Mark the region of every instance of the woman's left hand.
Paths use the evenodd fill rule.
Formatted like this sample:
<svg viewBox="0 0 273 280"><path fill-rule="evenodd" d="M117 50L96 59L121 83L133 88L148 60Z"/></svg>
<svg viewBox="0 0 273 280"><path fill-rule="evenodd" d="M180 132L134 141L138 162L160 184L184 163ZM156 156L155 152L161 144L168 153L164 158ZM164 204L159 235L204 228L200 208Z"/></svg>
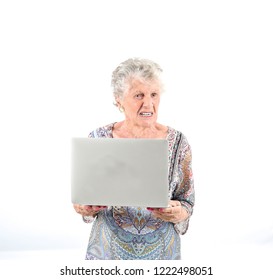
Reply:
<svg viewBox="0 0 273 280"><path fill-rule="evenodd" d="M189 215L185 208L181 206L181 204L179 201L175 200L170 200L169 202L169 206L166 208L146 208L150 211L152 211L153 215L157 218L159 218L167 222L177 223L183 221L187 219Z"/></svg>

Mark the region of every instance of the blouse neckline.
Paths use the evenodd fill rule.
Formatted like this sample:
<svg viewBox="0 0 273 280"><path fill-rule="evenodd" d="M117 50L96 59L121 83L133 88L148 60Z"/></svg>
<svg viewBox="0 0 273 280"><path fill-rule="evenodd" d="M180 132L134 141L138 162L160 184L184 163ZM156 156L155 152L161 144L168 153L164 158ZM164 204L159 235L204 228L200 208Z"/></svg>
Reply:
<svg viewBox="0 0 273 280"><path fill-rule="evenodd" d="M118 122L114 122L110 124L108 128L108 131L110 138L114 138L113 135L113 131L114 125ZM167 126L167 136L163 139L169 140L169 137L171 133L172 129L171 127Z"/></svg>

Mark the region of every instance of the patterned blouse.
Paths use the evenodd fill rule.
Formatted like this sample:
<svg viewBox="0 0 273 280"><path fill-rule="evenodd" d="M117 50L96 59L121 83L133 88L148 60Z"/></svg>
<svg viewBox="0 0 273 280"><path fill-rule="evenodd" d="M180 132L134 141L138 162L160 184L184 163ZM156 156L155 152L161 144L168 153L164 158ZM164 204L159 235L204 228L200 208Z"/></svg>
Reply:
<svg viewBox="0 0 273 280"><path fill-rule="evenodd" d="M185 234L188 228L189 219L175 224L153 217L152 213L145 208L137 207L119 207L111 206L99 212L96 218L87 217L83 217L83 221L93 223L86 254L86 260L130 260L134 259L145 260L177 260L181 259L180 252L180 234ZM187 211L190 217L192 213L194 204L194 189L191 165L191 149L184 135L180 132L172 128L168 127L168 133L167 137L169 150L169 200L179 200L181 204ZM97 129L91 132L89 137L96 138L113 138L113 129L114 123Z"/></svg>

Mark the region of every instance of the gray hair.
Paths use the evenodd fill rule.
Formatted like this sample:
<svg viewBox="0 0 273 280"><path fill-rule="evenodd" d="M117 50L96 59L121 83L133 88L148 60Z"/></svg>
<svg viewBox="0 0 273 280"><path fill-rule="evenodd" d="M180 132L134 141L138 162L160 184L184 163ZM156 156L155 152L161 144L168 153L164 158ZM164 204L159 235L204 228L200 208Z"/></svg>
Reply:
<svg viewBox="0 0 273 280"><path fill-rule="evenodd" d="M158 81L162 92L163 90L163 85L161 79L162 68L156 63L151 60L139 58L131 58L121 63L113 72L112 75L111 87L112 85L113 93L116 100L117 97L122 98L129 88L131 81L135 79L145 82Z"/></svg>

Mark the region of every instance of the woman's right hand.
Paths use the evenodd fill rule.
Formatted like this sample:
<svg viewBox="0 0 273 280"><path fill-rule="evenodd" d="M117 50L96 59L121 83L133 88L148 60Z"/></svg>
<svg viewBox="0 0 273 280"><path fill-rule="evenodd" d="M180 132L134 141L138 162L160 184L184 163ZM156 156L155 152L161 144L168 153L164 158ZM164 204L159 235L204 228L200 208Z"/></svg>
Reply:
<svg viewBox="0 0 273 280"><path fill-rule="evenodd" d="M95 206L87 205L73 204L73 206L76 212L81 215L84 216L90 216L94 217L98 212L108 207L106 206Z"/></svg>

